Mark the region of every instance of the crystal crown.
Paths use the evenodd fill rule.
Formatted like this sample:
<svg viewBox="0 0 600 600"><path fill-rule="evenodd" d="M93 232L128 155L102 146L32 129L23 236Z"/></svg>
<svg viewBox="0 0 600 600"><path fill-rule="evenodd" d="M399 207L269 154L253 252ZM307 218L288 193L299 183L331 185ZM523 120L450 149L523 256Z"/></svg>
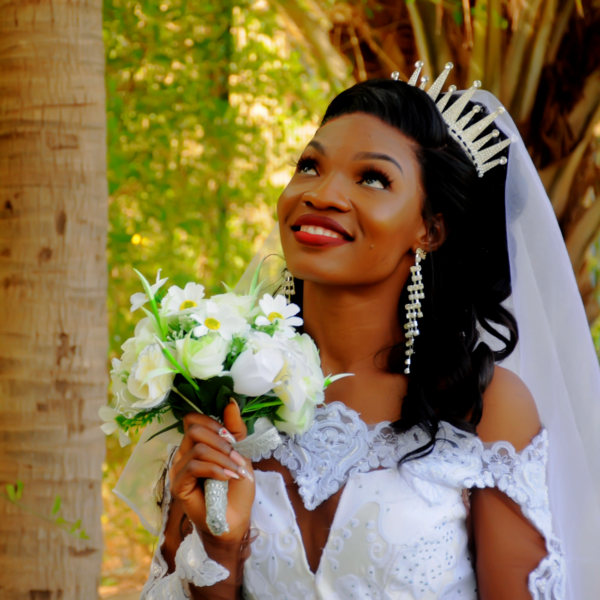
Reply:
<svg viewBox="0 0 600 600"><path fill-rule="evenodd" d="M481 88L481 82L477 81L456 100L447 110L446 105L457 88L453 85L449 86L448 91L438 100L441 90L448 76L454 65L449 61L445 66L443 71L426 93L431 97L448 127L450 135L460 144L477 170L479 177L499 164L504 165L508 162L505 157L489 160L505 148L511 143L510 138L483 148L486 144L500 135L497 128L489 134L477 139L480 134L501 114L505 112L505 108L501 106L493 112L471 126L467 127L473 116L481 110L481 106L475 105L465 116L459 117L477 89ZM424 64L421 60L415 63L416 69L407 84L415 87ZM424 90L429 78L421 77L419 88ZM399 72L395 71L391 74L394 80L399 80Z"/></svg>

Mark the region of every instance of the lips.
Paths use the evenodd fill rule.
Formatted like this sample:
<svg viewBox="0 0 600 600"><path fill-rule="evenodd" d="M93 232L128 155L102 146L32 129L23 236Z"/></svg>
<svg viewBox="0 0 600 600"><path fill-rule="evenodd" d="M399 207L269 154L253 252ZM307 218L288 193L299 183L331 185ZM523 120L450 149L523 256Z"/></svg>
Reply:
<svg viewBox="0 0 600 600"><path fill-rule="evenodd" d="M354 239L350 235L341 225L331 218L320 216L307 214L298 218L292 226L296 240L304 245L315 246L336 246L345 244L350 242Z"/></svg>

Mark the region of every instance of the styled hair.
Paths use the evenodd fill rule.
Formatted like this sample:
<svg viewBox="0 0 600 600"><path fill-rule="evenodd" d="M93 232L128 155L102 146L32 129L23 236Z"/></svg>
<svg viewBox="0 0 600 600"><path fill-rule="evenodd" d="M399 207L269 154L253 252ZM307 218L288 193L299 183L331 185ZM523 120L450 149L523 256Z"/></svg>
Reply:
<svg viewBox="0 0 600 600"><path fill-rule="evenodd" d="M407 393L402 402L401 418L392 425L396 432L404 432L417 425L429 435L430 442L404 457L403 461L428 454L433 448L440 421L445 421L464 431L475 433L483 411L483 394L491 381L495 363L509 356L517 345L518 333L516 319L501 305L511 294L504 197L506 166L497 166L480 177L459 143L454 140L434 103L424 91L399 81L384 79L374 79L359 83L339 94L330 104L320 126L343 115L361 113L374 116L412 140L420 168L420 178L424 195L422 213L431 235L441 213L447 237L439 248L430 252L422 265L425 298L421 301L423 317L419 319L419 335L415 340ZM387 370L392 373L403 373L405 366L405 341L388 349ZM398 303L398 319L405 323L408 292L405 286ZM497 339L494 350L480 338L481 329ZM483 107L473 120L478 120L490 113ZM301 300L302 282L299 282L299 293L294 297ZM492 132L493 124L481 134ZM463 114L473 108L470 102ZM506 137L501 133L496 142Z"/></svg>

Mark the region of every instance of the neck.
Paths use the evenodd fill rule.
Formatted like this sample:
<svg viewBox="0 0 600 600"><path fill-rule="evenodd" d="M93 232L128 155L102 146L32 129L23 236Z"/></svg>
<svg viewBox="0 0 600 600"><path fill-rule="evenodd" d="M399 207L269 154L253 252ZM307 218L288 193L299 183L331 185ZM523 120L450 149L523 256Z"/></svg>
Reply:
<svg viewBox="0 0 600 600"><path fill-rule="evenodd" d="M309 281L304 281L303 311L304 329L315 341L320 350L324 373L352 372L379 369L384 371L387 360L386 349L403 340L403 326L398 317L398 299L406 280L404 277L402 281L387 280L374 285L348 287L317 284Z"/></svg>
<svg viewBox="0 0 600 600"><path fill-rule="evenodd" d="M327 388L326 401L341 400L349 407L359 412L365 422L395 421L400 418L401 400L406 394L408 382L406 376L387 372L388 349L403 340L403 325L398 316L398 300L408 274L375 285L347 287L315 284L309 281L304 281L303 311L304 329L315 341L320 350L323 371L325 375L331 374L350 373L354 375L337 381Z"/></svg>

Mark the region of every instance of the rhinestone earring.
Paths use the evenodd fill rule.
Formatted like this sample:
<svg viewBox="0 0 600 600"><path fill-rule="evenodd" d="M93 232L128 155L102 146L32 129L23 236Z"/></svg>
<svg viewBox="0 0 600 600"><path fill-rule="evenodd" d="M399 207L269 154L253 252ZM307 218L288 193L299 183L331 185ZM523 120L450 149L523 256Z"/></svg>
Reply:
<svg viewBox="0 0 600 600"><path fill-rule="evenodd" d="M415 265L411 267L411 271L412 285L408 286L409 297L410 303L406 305L408 323L404 324L406 341L406 356L404 373L408 375L410 372L411 358L414 353L414 343L415 339L419 334L417 319L423 317L420 300L424 299L424 296L420 262L426 258L427 253L420 248L416 249Z"/></svg>
<svg viewBox="0 0 600 600"><path fill-rule="evenodd" d="M283 292L286 298L288 305L291 301L291 296L295 294L295 283L294 278L290 271L286 268L283 274L284 275Z"/></svg>

